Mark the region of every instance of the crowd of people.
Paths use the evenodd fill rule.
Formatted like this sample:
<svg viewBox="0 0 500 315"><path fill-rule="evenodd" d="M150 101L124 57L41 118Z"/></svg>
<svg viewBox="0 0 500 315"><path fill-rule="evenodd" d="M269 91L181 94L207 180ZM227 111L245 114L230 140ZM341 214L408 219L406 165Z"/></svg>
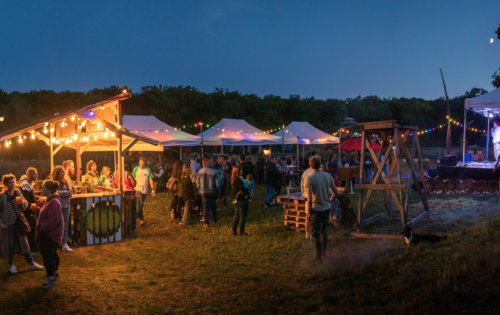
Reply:
<svg viewBox="0 0 500 315"><path fill-rule="evenodd" d="M193 205L202 213L201 222L205 228L218 224L218 212L228 205L227 198L234 208L232 227L232 235L250 236L245 230L249 207L255 184L264 184L267 190L263 204L266 209L278 204L275 198L281 194L281 187L286 186L290 180L295 180L300 185L302 193L306 199L307 222L306 237L314 239L317 251L314 263L321 263L325 259L327 238L326 228L329 223L336 223L338 200L338 193L335 181L337 169L348 163L355 165L354 154L348 159L343 155L339 161L334 154L326 161L312 152L308 157L307 170L300 176L297 171L300 163L295 157L271 157L266 161L261 153L255 162L251 156L240 155L236 160L233 155L202 158L196 153L190 162L179 160L173 162L170 178L164 185L172 197L168 206L172 217L184 226L189 226ZM41 270L45 268L34 262L35 250L40 252L47 272L43 289L52 286L58 278L59 258L57 251L58 245L62 245L62 251L68 253L74 252L67 244L70 202L73 193L72 186L72 179L75 175L75 164L69 160L53 168L52 174L43 183L41 196L36 196L33 184L38 178L38 170L30 167L19 180L19 190L15 188L17 178L11 174L4 175L2 181L7 189L0 194L0 224L3 254L7 257L11 273L18 273L14 261L14 242L20 243L22 254L32 270ZM118 188L121 176L123 176L125 189L133 191L132 198L132 232L136 231L137 221L141 227L145 225L144 205L149 192L154 196L157 186L152 177L162 178L166 177L166 173L158 163L154 172L147 166L146 158L140 157L138 166L131 172L124 170L122 175L116 171L112 174L110 167L103 166L99 174L95 161L88 161L82 180L94 185Z"/></svg>

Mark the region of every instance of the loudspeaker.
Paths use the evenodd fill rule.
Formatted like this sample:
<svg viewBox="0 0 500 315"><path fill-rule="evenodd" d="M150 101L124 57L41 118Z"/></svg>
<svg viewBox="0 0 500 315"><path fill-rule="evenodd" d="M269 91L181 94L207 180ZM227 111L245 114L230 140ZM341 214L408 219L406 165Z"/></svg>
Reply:
<svg viewBox="0 0 500 315"><path fill-rule="evenodd" d="M441 166L456 166L457 164L457 157L454 155L447 155L440 159L440 162Z"/></svg>

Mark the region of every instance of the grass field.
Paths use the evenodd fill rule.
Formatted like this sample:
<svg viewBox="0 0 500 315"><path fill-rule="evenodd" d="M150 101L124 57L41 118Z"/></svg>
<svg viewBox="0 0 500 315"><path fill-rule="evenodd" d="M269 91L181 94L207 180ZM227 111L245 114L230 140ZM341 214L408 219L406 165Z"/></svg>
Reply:
<svg viewBox="0 0 500 315"><path fill-rule="evenodd" d="M430 195L430 204L434 212L432 222L418 223L415 229L417 233L448 234L448 240L435 245L420 245L409 249L400 242L350 239L351 224L344 224L342 228L329 231L329 250L325 267L308 267L314 253L313 243L301 234L283 229L283 210L279 207L264 209L259 202L263 199L264 187L258 186L250 208L247 226L250 237L232 237L230 227L233 209L223 209L217 226L205 229L199 224L183 228L167 216L166 207L168 202L165 192L147 199L145 214L147 225L138 229L137 236L118 243L78 248L71 254L61 253L60 278L55 286L46 290L41 289L43 272L32 272L19 254L15 259L19 274L2 277L0 284L0 314L274 314L278 313L295 314L478 314L499 313L500 259L500 220L497 215L500 202L496 197ZM366 233L397 234L401 222L382 220L368 226ZM372 214L382 211L382 199L378 193L369 204ZM412 198L411 217L422 211L415 193ZM358 202L356 195L349 195L354 205Z"/></svg>

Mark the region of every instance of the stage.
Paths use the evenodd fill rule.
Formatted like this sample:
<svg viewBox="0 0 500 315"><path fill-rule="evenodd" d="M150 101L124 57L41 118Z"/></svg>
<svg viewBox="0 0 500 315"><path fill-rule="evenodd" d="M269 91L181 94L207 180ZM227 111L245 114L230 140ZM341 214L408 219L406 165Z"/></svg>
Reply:
<svg viewBox="0 0 500 315"><path fill-rule="evenodd" d="M500 176L500 170L498 169L493 173L495 162L483 163L485 162L472 162L466 163L465 167L462 166L462 162L458 162L457 166L438 166L438 173L440 179L461 179L485 180L487 181L494 180L498 181Z"/></svg>

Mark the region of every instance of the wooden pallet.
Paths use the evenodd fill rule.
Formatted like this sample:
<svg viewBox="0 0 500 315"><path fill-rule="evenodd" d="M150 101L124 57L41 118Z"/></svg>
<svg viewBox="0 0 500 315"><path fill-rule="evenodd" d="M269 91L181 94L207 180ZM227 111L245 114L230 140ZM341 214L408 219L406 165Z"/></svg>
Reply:
<svg viewBox="0 0 500 315"><path fill-rule="evenodd" d="M306 228L305 221L301 222L285 220L285 228L290 229L298 230L299 231L305 231L305 226Z"/></svg>

